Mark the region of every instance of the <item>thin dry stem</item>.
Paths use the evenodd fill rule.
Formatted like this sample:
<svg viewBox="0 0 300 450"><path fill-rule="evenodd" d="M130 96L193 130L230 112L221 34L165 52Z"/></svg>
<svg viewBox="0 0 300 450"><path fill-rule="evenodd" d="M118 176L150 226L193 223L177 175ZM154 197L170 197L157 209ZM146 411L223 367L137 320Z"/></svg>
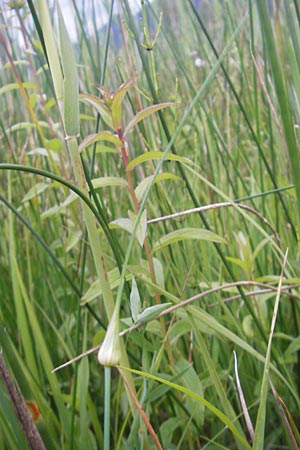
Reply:
<svg viewBox="0 0 300 450"><path fill-rule="evenodd" d="M163 450L163 448L160 443L158 438L148 418L141 406L136 396L128 384L126 379L123 374L121 370L119 370L121 376L126 386L139 413L141 418L143 421L155 445L158 450Z"/></svg>
<svg viewBox="0 0 300 450"><path fill-rule="evenodd" d="M275 292L279 289L273 286L258 282L252 281L240 281L238 282L227 283L205 291L198 294L166 309L159 314L158 318L162 317L168 314L172 313L178 309L187 305L199 299L216 292L229 288L233 288L239 286L258 286L264 288L262 293ZM52 374L53 373L64 368L77 361L78 361L84 357L96 352L101 348L101 344L88 350L68 361L52 370ZM146 323L136 323L124 330L119 333L120 337L134 330L139 328ZM289 285L287 286L283 286L281 290L287 290L294 289L300 286L296 285ZM260 290L250 293L253 295L259 295L261 291ZM284 294L291 296L292 295L288 291Z"/></svg>
<svg viewBox="0 0 300 450"><path fill-rule="evenodd" d="M230 207L235 206L238 208L244 209L253 214L257 216L263 223L269 227L272 232L279 247L280 247L280 242L278 234L270 222L260 213L250 206L238 203L230 202L220 202L186 210L157 218L154 218L147 221L148 224L156 223L157 222L172 219L176 219L183 216L188 215L195 213L202 212L223 207Z"/></svg>
<svg viewBox="0 0 300 450"><path fill-rule="evenodd" d="M236 353L234 350L233 355L234 353L234 359L235 371L238 393L241 405L250 437L251 438L251 442L253 442L254 436L254 430L253 425L251 421L250 415L249 415L246 403L241 385L238 372L238 366Z"/></svg>

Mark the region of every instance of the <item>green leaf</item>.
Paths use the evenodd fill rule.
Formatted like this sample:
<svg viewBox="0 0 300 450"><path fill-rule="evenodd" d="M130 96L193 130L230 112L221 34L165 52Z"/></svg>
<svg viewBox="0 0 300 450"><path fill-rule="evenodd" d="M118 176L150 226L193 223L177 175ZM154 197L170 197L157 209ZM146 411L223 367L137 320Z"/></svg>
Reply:
<svg viewBox="0 0 300 450"><path fill-rule="evenodd" d="M194 368L187 360L183 358L179 358L176 364L176 369L179 373L183 373L181 378L183 383L187 388L196 392L203 396L204 393L201 381ZM203 426L204 418L204 407L197 402L193 399L188 399L190 404L190 410L194 412L194 417L196 421L199 426Z"/></svg>
<svg viewBox="0 0 300 450"><path fill-rule="evenodd" d="M36 127L34 123L28 122L19 122L6 128L6 133L9 133L18 131L23 130L28 130L33 129ZM45 122L38 122L39 126L44 127L45 127ZM46 124L47 129L48 128L48 124Z"/></svg>
<svg viewBox="0 0 300 450"><path fill-rule="evenodd" d="M57 46L56 34L53 29L50 16L50 12L46 0L40 0L36 2L39 13L39 18L45 44L47 52L47 57L54 87L57 101L61 102L63 98L63 76L61 67L61 63L59 53Z"/></svg>
<svg viewBox="0 0 300 450"><path fill-rule="evenodd" d="M154 252L161 249L166 246L171 244L177 242L184 240L203 240L220 243L226 243L226 240L222 237L212 232L205 229L197 228L182 228L184 229L179 229L172 232L164 236L158 241L154 244L152 252Z"/></svg>
<svg viewBox="0 0 300 450"><path fill-rule="evenodd" d="M99 280L97 278L92 284L82 297L81 300L81 304L84 305L90 302L99 296L103 294L100 284ZM119 286L120 280L120 273L117 267L108 272L108 280L111 287L111 289L113 289ZM131 280L132 276L131 273L127 273L125 277L127 281Z"/></svg>
<svg viewBox="0 0 300 450"><path fill-rule="evenodd" d="M191 331L191 323L187 320L177 320L172 326L170 330L168 332L168 336L170 343L172 346L176 346L177 341L181 336L186 335Z"/></svg>
<svg viewBox="0 0 300 450"><path fill-rule="evenodd" d="M260 393L259 404L256 420L255 428L255 432L253 442L253 450L259 450L265 447L265 429L266 421L268 416L267 405L267 401L269 386L269 374L271 362L271 351L274 333L279 307L283 277L284 270L288 254L288 250L287 249L284 259L281 274L278 285L278 289L274 306L269 335L262 380Z"/></svg>
<svg viewBox="0 0 300 450"><path fill-rule="evenodd" d="M77 199L78 199L78 195L74 192L71 192L69 196L60 204L60 207L63 208L70 205L72 203Z"/></svg>
<svg viewBox="0 0 300 450"><path fill-rule="evenodd" d="M59 162L59 157L55 151L41 147L37 147L28 151L27 154L29 156L34 156L36 155L48 157L50 156L55 162Z"/></svg>
<svg viewBox="0 0 300 450"><path fill-rule="evenodd" d="M100 115L103 120L106 124L108 126L113 129L112 115L111 112L108 107L104 104L103 100L102 100L95 96L88 94L80 94L78 99L93 106Z"/></svg>
<svg viewBox="0 0 300 450"><path fill-rule="evenodd" d="M142 180L135 189L135 193L139 203L140 202L141 202L148 186L151 183L154 176L153 175L148 177L147 177ZM161 173L156 176L154 183L161 182L159 181L166 180L182 180L180 177L175 175L171 173Z"/></svg>
<svg viewBox="0 0 300 450"><path fill-rule="evenodd" d="M164 289L165 287L164 276L163 267L161 263L158 258L153 257L153 261L155 276L156 281L159 286Z"/></svg>
<svg viewBox="0 0 300 450"><path fill-rule="evenodd" d="M147 213L145 209L142 214L136 230L136 237L141 247L143 247L144 241L146 236L147 228ZM133 230L134 228L137 215L134 213L130 211L128 211L130 217L133 225Z"/></svg>
<svg viewBox="0 0 300 450"><path fill-rule="evenodd" d="M248 266L248 262L246 261L241 260L240 258L230 257L226 257L227 261L231 262L231 263L236 265L243 269L245 271L247 271Z"/></svg>
<svg viewBox="0 0 300 450"><path fill-rule="evenodd" d="M257 6L263 35L265 44L266 54L270 62L271 74L274 81L272 88L275 93L281 115L281 124L287 148L289 153L291 173L293 177L297 199L296 206L298 214L298 227L300 224L300 179L299 175L300 161L299 151L295 133L295 120L293 112L293 103L296 99L292 99L291 93L295 88L289 84L288 65L282 61L281 52L281 48L283 44L280 39L275 40L275 36L280 32L280 28L275 30L276 34L274 35L272 24L273 21L269 13L266 2L257 1ZM280 27L279 22L276 20L276 26ZM297 72L300 70L297 67Z"/></svg>
<svg viewBox="0 0 300 450"><path fill-rule="evenodd" d="M131 219L127 218L120 218L111 222L110 224L115 225L120 228L130 233L131 234L133 230L133 224Z"/></svg>
<svg viewBox="0 0 300 450"><path fill-rule="evenodd" d="M164 108L174 105L174 103L172 102L166 102L159 104L150 106L138 112L129 123L126 128L124 132L124 138L128 134L131 129L142 120L144 119L155 112L156 112Z"/></svg>
<svg viewBox="0 0 300 450"><path fill-rule="evenodd" d="M89 146L97 142L107 141L113 144L117 147L119 147L123 145L121 140L114 134L108 131L100 131L102 132L92 134L85 137L85 138L81 143L79 146L79 150L82 151Z"/></svg>
<svg viewBox="0 0 300 450"><path fill-rule="evenodd" d="M76 200L78 199L78 197L76 193L72 192L60 205L56 205L48 209L41 214L41 218L44 219L52 216L57 214L59 212L63 212L63 211L65 208Z"/></svg>
<svg viewBox="0 0 300 450"><path fill-rule="evenodd" d="M140 313L141 307L141 302L140 297L135 278L133 276L132 279L132 287L130 295L130 308L133 321L136 322L137 318Z"/></svg>
<svg viewBox="0 0 300 450"><path fill-rule="evenodd" d="M177 429L183 426L184 426L184 421L182 417L178 416L174 417L172 417L164 421L160 427L159 430L161 437L163 448L172 448L171 444L173 436Z"/></svg>
<svg viewBox="0 0 300 450"><path fill-rule="evenodd" d="M95 189L99 188L116 186L126 188L128 187L127 181L122 178L118 177L99 177L101 178L93 179L92 182L93 186Z"/></svg>
<svg viewBox="0 0 300 450"><path fill-rule="evenodd" d="M8 83L0 88L0 95L11 91L14 90L20 89L20 87L18 83ZM36 84L29 82L26 82L22 83L24 88L29 89L33 89L37 91L38 91L38 87Z"/></svg>
<svg viewBox="0 0 300 450"><path fill-rule="evenodd" d="M51 217L55 215L60 211L60 207L57 205L54 206L44 211L40 216L40 218L44 220L45 219Z"/></svg>
<svg viewBox="0 0 300 450"><path fill-rule="evenodd" d="M136 321L139 323L145 323L152 320L156 319L159 314L173 304L169 301L168 303L158 304L147 308L142 312L138 315Z"/></svg>
<svg viewBox="0 0 300 450"><path fill-rule="evenodd" d="M157 351L155 343L152 342L146 338L144 334L140 333L136 330L132 330L130 334L130 339L134 342L135 346L139 346L144 352L146 350L154 353L155 352Z"/></svg>
<svg viewBox="0 0 300 450"><path fill-rule="evenodd" d="M117 154L118 152L119 151L115 148L111 147L110 146L101 144L96 146L96 153L108 153Z"/></svg>
<svg viewBox="0 0 300 450"><path fill-rule="evenodd" d="M54 366L51 357L49 345L46 341L43 328L42 328L32 301L28 294L17 263L15 263L14 269L22 295L26 312L32 333L38 343L36 357L40 360L42 369L47 377L52 396L56 404L57 409L58 409L62 426L66 435L70 435L70 417L67 409L63 401L61 387L56 375L57 374L50 373Z"/></svg>
<svg viewBox="0 0 300 450"><path fill-rule="evenodd" d="M34 198L43 192L50 187L52 183L48 183L40 182L38 183L36 183L27 193L22 200L22 203L24 203Z"/></svg>
<svg viewBox="0 0 300 450"><path fill-rule="evenodd" d="M63 71L63 97L64 103L63 107L64 117L64 124L66 135L69 137L74 137L78 136L80 131L79 118L79 96L78 81L77 66L73 49L65 24L61 10L57 2L57 8L59 28L60 45L61 55L61 60Z"/></svg>
<svg viewBox="0 0 300 450"><path fill-rule="evenodd" d="M196 393L184 387L162 378L155 375L138 370L128 368L124 367L120 367L124 370L127 370L133 373L138 375L158 382L166 385L173 389L177 390L196 400L209 410L224 423L233 434L244 446L247 450L251 450L250 446L244 437L240 434L238 430L231 420L221 411L217 408L211 403Z"/></svg>
<svg viewBox="0 0 300 450"><path fill-rule="evenodd" d="M115 220L111 222L111 224L116 225L126 231L132 234L135 227L135 223L136 217L135 213L128 211L130 218L120 218ZM141 247L143 246L146 234L147 228L147 219L146 210L143 211L143 212L136 231L136 237Z"/></svg>
<svg viewBox="0 0 300 450"><path fill-rule="evenodd" d="M66 245L67 245L66 249L66 253L67 253L75 247L81 238L82 234L82 232L83 231L79 230L78 231L70 233L70 234L68 237Z"/></svg>
<svg viewBox="0 0 300 450"><path fill-rule="evenodd" d="M296 337L298 338L293 339L293 340L289 345L284 354L286 359L287 358L290 357L293 353L298 352L300 349L300 336Z"/></svg>
<svg viewBox="0 0 300 450"><path fill-rule="evenodd" d="M160 151L150 151L139 156L131 161L130 162L127 167L127 170L131 170L138 165L144 162L151 161L149 160L161 159L164 155L164 153ZM190 165L195 165L192 161L187 158L177 155L172 154L168 154L165 158L164 161L175 161Z"/></svg>
<svg viewBox="0 0 300 450"><path fill-rule="evenodd" d="M117 90L114 94L111 106L113 128L116 130L120 128L121 128L122 122L122 101L124 96L133 84L133 79L131 78L122 84Z"/></svg>
<svg viewBox="0 0 300 450"><path fill-rule="evenodd" d="M254 336L254 328L253 319L251 315L250 314L244 317L242 325L246 336L249 338L253 338Z"/></svg>

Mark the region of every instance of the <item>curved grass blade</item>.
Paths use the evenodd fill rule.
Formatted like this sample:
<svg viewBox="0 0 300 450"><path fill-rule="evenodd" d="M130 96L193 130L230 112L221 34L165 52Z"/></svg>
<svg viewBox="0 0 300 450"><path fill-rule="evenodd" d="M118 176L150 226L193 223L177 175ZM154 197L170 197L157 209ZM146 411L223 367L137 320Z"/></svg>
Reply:
<svg viewBox="0 0 300 450"><path fill-rule="evenodd" d="M211 411L222 422L228 427L233 434L238 440L247 450L251 450L249 443L245 439L239 432L236 427L230 419L221 411L209 402L199 395L184 387L170 381L149 373L144 372L139 370L132 369L124 367L119 367L123 370L129 371L134 374L156 381L160 383L164 384L170 388L181 392L197 401Z"/></svg>

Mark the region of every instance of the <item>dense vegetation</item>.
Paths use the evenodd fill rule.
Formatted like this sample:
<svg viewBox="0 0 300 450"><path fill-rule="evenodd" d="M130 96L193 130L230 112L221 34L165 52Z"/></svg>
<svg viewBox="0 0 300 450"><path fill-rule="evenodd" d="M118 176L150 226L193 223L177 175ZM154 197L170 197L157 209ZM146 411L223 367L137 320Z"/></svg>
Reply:
<svg viewBox="0 0 300 450"><path fill-rule="evenodd" d="M128 0L100 2L107 5L108 26L100 27L96 19L98 2L91 1L86 13L83 2L70 1L70 8L76 19L76 39L70 39L59 6L45 0L2 2L0 38L1 78L0 215L1 238L0 363L0 450L39 448L75 450L206 449L298 449L300 445L299 228L300 219L299 134L300 112L300 10L297 0L280 2L248 1L141 1L141 13L133 12ZM16 382L32 414L22 429L21 399L14 404L13 393L6 390ZM31 434L35 422L38 434Z"/></svg>

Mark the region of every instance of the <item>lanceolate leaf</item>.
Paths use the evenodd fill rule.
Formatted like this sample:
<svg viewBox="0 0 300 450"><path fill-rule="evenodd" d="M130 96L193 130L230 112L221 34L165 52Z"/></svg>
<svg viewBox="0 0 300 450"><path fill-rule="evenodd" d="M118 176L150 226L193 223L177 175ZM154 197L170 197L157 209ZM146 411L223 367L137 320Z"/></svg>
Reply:
<svg viewBox="0 0 300 450"><path fill-rule="evenodd" d="M138 226L136 230L136 237L141 247L143 246L146 235L147 229L147 215L146 210L144 210L141 216L141 218L138 224ZM133 230L134 228L136 218L136 214L133 213L129 211L129 215L132 221L133 225Z"/></svg>
<svg viewBox="0 0 300 450"><path fill-rule="evenodd" d="M90 302L99 296L103 295L102 288L98 279L97 280L92 283L92 284L81 298L81 304L83 305ZM116 288L119 285L120 281L120 273L117 267L108 272L108 277L110 285L112 289ZM132 276L131 273L127 273L126 276L126 280L130 280Z"/></svg>
<svg viewBox="0 0 300 450"><path fill-rule="evenodd" d="M153 176L150 176L143 179L136 188L135 191L136 197L140 203L143 198L144 194L148 186L152 181ZM171 173L161 173L160 175L159 173L155 179L154 183L156 183L163 180L173 179L174 180L182 180L181 178Z"/></svg>
<svg viewBox="0 0 300 450"><path fill-rule="evenodd" d="M94 189L106 187L111 186L109 187L116 186L123 187L127 188L128 186L127 181L122 178L118 177L100 177L102 178L93 179L92 182Z"/></svg>
<svg viewBox="0 0 300 450"><path fill-rule="evenodd" d="M20 87L18 83L10 83L3 86L0 89L0 95L11 91L14 90L20 89ZM28 89L32 89L36 91L38 90L38 86L36 84L29 82L24 82L23 85L23 87Z"/></svg>
<svg viewBox="0 0 300 450"><path fill-rule="evenodd" d="M66 253L67 253L75 247L78 243L82 236L82 231L80 230L73 232L69 235L66 245Z"/></svg>
<svg viewBox="0 0 300 450"><path fill-rule="evenodd" d="M124 96L133 84L133 79L129 79L129 80L122 84L114 94L111 106L112 116L113 128L116 130L121 127L122 117L122 101Z"/></svg>
<svg viewBox="0 0 300 450"><path fill-rule="evenodd" d="M164 153L160 151L151 151L141 155L134 159L128 164L127 169L127 170L131 170L138 165L144 162L153 160L157 159L161 159L164 155ZM192 161L187 158L172 154L168 154L165 158L164 160L167 161L175 161L190 165L195 165Z"/></svg>
<svg viewBox="0 0 300 450"><path fill-rule="evenodd" d="M130 218L123 218L117 219L110 223L118 226L124 230L132 234L135 224L136 216L133 212L129 211L129 214ZM146 210L143 211L143 212L136 231L136 237L141 247L143 246L146 234L147 228L147 219Z"/></svg>
<svg viewBox="0 0 300 450"><path fill-rule="evenodd" d="M79 98L80 100L92 105L100 115L108 127L113 128L113 125L111 111L105 105L102 100L95 96L87 94L80 94Z"/></svg>
<svg viewBox="0 0 300 450"><path fill-rule="evenodd" d="M158 317L159 314L173 304L169 302L167 303L159 304L146 308L143 312L138 315L136 321L140 323L145 323L149 321L153 320Z"/></svg>
<svg viewBox="0 0 300 450"><path fill-rule="evenodd" d="M164 236L157 241L153 247L153 252L157 251L166 246L179 241L186 240L204 240L214 242L222 243L226 243L226 240L222 237L212 232L205 229L195 228L182 228L184 229L179 229L172 232Z"/></svg>
<svg viewBox="0 0 300 450"><path fill-rule="evenodd" d="M27 193L24 197L22 201L22 203L24 203L32 199L43 192L51 186L51 183L50 183L38 182L40 183L36 183Z"/></svg>
<svg viewBox="0 0 300 450"><path fill-rule="evenodd" d="M164 277L164 273L162 264L159 260L159 259L154 257L153 260L154 269L156 281L158 285L164 289L165 287Z"/></svg>
<svg viewBox="0 0 300 450"><path fill-rule="evenodd" d="M30 122L20 122L6 128L4 132L9 133L19 131L24 129L27 130L35 128L35 124ZM48 128L48 124L46 122L42 121L38 121L38 125L41 127L43 127Z"/></svg>
<svg viewBox="0 0 300 450"><path fill-rule="evenodd" d="M79 150L82 151L89 146L97 142L106 141L111 143L115 145L116 146L120 146L122 145L122 141L115 135L108 131L102 131L98 133L94 133L90 135L86 136L79 146Z"/></svg>
<svg viewBox="0 0 300 450"><path fill-rule="evenodd" d="M134 322L136 321L141 309L141 302L140 297L135 278L133 276L132 278L132 287L130 295L130 307L132 318Z"/></svg>
<svg viewBox="0 0 300 450"><path fill-rule="evenodd" d="M127 218L119 218L110 223L130 233L131 234L133 230L133 223L131 219Z"/></svg>
<svg viewBox="0 0 300 450"><path fill-rule="evenodd" d="M142 120L144 119L155 112L159 111L160 110L173 105L175 103L169 102L164 102L166 103L156 104L158 105L153 105L138 112L129 123L126 128L124 132L124 136L126 136L132 128Z"/></svg>

